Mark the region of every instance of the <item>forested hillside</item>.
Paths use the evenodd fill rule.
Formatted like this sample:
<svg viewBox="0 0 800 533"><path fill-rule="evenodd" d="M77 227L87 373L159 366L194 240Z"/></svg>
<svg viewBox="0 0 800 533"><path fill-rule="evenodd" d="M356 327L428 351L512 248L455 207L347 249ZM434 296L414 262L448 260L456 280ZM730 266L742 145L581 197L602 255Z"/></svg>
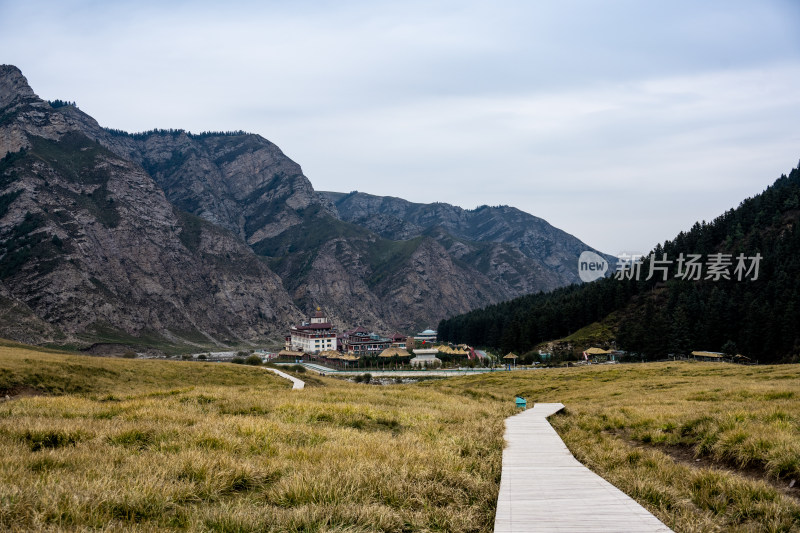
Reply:
<svg viewBox="0 0 800 533"><path fill-rule="evenodd" d="M674 239L656 247L650 257L656 258L650 280L651 259L644 259L638 281L635 275L628 279L607 278L591 283L523 297L444 320L439 325L439 336L444 340L498 348L502 351L527 352L543 341L560 338L594 322L608 319L609 314L616 311L613 325L617 347L652 359L693 350L723 351L742 354L762 362L797 361L800 357L800 171L796 168L787 176L782 176L762 193L743 202L709 223L700 222ZM701 271L679 278L679 273L686 274L690 255L700 256ZM710 263L724 266L717 275ZM684 262L678 263L682 253Z"/></svg>

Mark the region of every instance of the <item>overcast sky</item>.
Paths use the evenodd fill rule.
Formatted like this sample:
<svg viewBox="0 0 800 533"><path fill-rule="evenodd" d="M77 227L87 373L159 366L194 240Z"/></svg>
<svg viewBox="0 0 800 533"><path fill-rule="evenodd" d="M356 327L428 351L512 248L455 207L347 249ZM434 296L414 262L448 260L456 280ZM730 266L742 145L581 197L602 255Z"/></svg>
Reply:
<svg viewBox="0 0 800 533"><path fill-rule="evenodd" d="M387 2L305 1L264 2L0 0L0 62L18 65L41 98L71 100L105 126L132 131L178 127L193 131L244 129L267 137L300 165L317 190L360 191L421 202L442 201L465 207L508 204L543 218L605 252L646 251L702 219L710 220L766 187L800 160L800 3L794 0L654 1Z"/></svg>

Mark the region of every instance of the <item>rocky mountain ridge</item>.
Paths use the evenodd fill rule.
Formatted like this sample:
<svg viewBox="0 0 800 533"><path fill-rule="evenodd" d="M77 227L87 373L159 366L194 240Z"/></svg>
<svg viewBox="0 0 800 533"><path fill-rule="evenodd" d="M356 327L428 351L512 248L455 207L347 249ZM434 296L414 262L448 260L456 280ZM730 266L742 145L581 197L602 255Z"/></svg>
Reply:
<svg viewBox="0 0 800 533"><path fill-rule="evenodd" d="M0 280L5 307L2 335L29 342L55 342L85 338L117 340L132 338L205 343L231 343L278 334L284 320L300 319L300 314L283 289L280 279L234 234L175 208L141 165L122 158L87 137L68 117L34 96L18 69L3 66L0 73L3 108L0 112L0 232Z"/></svg>
<svg viewBox="0 0 800 533"><path fill-rule="evenodd" d="M181 130L157 130L136 135L104 128L73 105L52 106L37 97L17 68L3 65L0 74L0 182L0 314L13 308L17 326L6 326L0 335L34 329L43 337L100 335L162 338L200 342L235 342L277 335L315 305L323 305L339 327L363 325L373 329L411 331L436 324L441 318L527 293L555 288L578 280L575 267L580 252L591 248L542 220L512 208L479 208L471 212L448 204L420 204L362 194L317 193L298 165L262 136L240 133L195 135Z"/></svg>

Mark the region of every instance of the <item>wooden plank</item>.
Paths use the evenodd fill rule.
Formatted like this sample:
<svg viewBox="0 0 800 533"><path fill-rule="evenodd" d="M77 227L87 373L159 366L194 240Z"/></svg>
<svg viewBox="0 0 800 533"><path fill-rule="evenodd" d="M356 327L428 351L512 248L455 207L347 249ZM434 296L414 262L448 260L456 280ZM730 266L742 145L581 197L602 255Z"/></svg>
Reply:
<svg viewBox="0 0 800 533"><path fill-rule="evenodd" d="M503 462L494 531L499 533L566 532L653 532L668 533L672 531L635 501L576 460L546 418L564 408L562 404L540 404L506 419L505 439L508 444L503 453Z"/></svg>
<svg viewBox="0 0 800 533"><path fill-rule="evenodd" d="M261 368L271 371L283 378L290 380L293 384L292 389L295 390L299 390L304 389L304 385L305 385L304 381L289 375L281 371L274 368Z"/></svg>

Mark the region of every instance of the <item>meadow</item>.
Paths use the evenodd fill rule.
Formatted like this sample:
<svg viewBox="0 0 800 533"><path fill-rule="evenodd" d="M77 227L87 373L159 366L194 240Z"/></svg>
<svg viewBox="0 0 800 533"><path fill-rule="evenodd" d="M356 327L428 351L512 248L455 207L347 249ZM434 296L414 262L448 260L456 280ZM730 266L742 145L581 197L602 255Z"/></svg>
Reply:
<svg viewBox="0 0 800 533"><path fill-rule="evenodd" d="M800 375L798 365L766 366L741 366L722 363L679 362L619 365L605 365L488 375L481 379L439 382L436 390L502 399L521 394L531 401L562 402L567 408L549 420L578 460L637 500L676 532L752 531L800 531Z"/></svg>
<svg viewBox="0 0 800 533"><path fill-rule="evenodd" d="M491 531L501 467L503 417L513 411L509 406L406 385L386 387L354 384L332 378L309 379L310 388L293 392L288 381L262 369L230 364L118 359L38 353L21 348L0 348L0 390L49 393L41 396L27 395L0 403L0 530L208 531L221 532L266 531Z"/></svg>
<svg viewBox="0 0 800 533"><path fill-rule="evenodd" d="M376 386L311 376L306 390L292 391L288 382L263 369L230 364L100 358L40 352L22 347L0 347L0 391L13 397L0 403L0 531L342 531L438 531L491 532L501 469L503 418L514 413L513 396L520 393L533 401L562 401L567 409L550 420L578 459L639 501L676 531L792 531L800 528L800 499L790 480L800 478L800 373L796 366L745 367L710 363L662 363L504 372L402 385Z"/></svg>

